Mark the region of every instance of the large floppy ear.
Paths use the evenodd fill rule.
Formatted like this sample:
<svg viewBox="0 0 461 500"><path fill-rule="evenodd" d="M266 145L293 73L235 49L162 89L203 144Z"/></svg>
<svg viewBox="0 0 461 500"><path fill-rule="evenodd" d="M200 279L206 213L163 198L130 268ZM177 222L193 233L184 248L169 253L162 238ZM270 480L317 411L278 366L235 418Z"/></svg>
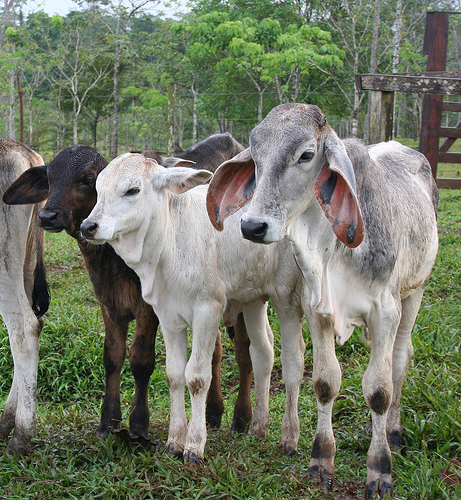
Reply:
<svg viewBox="0 0 461 500"><path fill-rule="evenodd" d="M337 136L333 130L328 125L327 135L325 143L325 156L326 160L316 180L316 196L319 203L331 225L335 234L340 241L350 248L355 248L363 241L364 233L364 224L359 203L356 192L356 181L352 163L341 140Z"/></svg>
<svg viewBox="0 0 461 500"><path fill-rule="evenodd" d="M196 164L195 163L194 161L188 160L183 159L175 157L163 157L161 164L159 161L159 164L167 168L176 167L191 167Z"/></svg>
<svg viewBox="0 0 461 500"><path fill-rule="evenodd" d="M253 195L255 188L255 166L249 148L243 151L231 159L223 163L216 171L210 183L207 194L207 209L210 220L212 224L217 230L222 231L224 220L250 201Z"/></svg>
<svg viewBox="0 0 461 500"><path fill-rule="evenodd" d="M4 203L11 205L34 204L45 200L49 195L49 186L46 169L46 166L40 166L38 167L32 167L27 170L7 188L2 197Z"/></svg>
<svg viewBox="0 0 461 500"><path fill-rule="evenodd" d="M162 171L162 175L154 181L157 187L166 188L176 194L181 194L197 186L206 182L211 178L213 174L206 170L198 170L186 167L171 167Z"/></svg>

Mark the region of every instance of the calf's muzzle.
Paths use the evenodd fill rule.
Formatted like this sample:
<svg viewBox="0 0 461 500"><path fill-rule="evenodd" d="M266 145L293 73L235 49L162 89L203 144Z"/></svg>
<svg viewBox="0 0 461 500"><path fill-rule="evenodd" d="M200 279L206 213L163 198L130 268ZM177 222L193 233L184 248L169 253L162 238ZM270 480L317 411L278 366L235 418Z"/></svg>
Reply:
<svg viewBox="0 0 461 500"><path fill-rule="evenodd" d="M242 219L241 222L241 231L244 238L257 243L263 243L268 229L268 224L265 222L256 222L246 221Z"/></svg>
<svg viewBox="0 0 461 500"><path fill-rule="evenodd" d="M93 221L86 219L88 220L83 221L80 227L83 236L87 239L93 239L96 232L98 228L99 227L97 223Z"/></svg>

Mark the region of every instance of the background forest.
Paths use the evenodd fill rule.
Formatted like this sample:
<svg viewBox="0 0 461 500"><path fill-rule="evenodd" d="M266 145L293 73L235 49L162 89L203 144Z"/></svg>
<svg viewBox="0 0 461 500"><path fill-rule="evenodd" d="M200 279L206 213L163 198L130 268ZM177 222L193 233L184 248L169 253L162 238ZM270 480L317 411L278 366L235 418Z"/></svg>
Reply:
<svg viewBox="0 0 461 500"><path fill-rule="evenodd" d="M367 92L358 92L353 83L356 73L425 71L426 62L422 52L426 13L428 9L461 12L460 0L275 0L191 0L185 13L169 17L161 12L167 4L158 0L79 0L67 16L49 15L40 10L24 15L25 0L3 0L0 10L0 137L20 140L40 152L47 162L61 149L75 143L91 144L109 159L125 151L149 149L170 153L179 148L184 149L211 133L228 130L245 145L250 130L275 105L289 100L319 104L341 136L354 135L366 139ZM419 138L421 96L416 94L397 95L395 115L395 136ZM452 15L450 19L449 52L447 70L461 71L461 16ZM460 119L452 114L444 118L452 127Z"/></svg>

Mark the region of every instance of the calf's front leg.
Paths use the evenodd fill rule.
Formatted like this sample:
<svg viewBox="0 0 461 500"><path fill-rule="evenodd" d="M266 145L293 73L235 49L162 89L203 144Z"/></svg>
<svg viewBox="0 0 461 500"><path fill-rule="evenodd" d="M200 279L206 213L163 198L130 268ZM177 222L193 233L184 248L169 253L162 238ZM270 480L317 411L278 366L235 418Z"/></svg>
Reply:
<svg viewBox="0 0 461 500"><path fill-rule="evenodd" d="M187 358L187 328L185 328L175 330L168 327L168 325L161 323L161 326L165 344L166 358L166 372L170 395L170 423L167 444L166 443L167 451L170 455L179 457L183 455L187 433L187 421L185 407L185 395L184 393L186 380L185 373Z"/></svg>
<svg viewBox="0 0 461 500"><path fill-rule="evenodd" d="M192 349L190 357L185 369L185 379L190 393L191 407L191 413L184 450L184 460L196 463L202 459L207 436L206 423L206 399L212 376L212 358L222 312L208 307L195 313L192 324Z"/></svg>
<svg viewBox="0 0 461 500"><path fill-rule="evenodd" d="M120 428L120 423L122 419L120 400L120 377L126 353L126 341L129 321L125 319L116 321L112 316L111 311L105 306L101 304L101 309L105 327L104 350L104 361L106 384L104 398L101 411L101 420L96 434L103 439L106 439L112 429L116 430Z"/></svg>
<svg viewBox="0 0 461 500"><path fill-rule="evenodd" d="M308 475L313 478L319 478L327 490L331 490L334 476L334 462L336 450L336 445L332 427L332 411L335 398L339 391L341 383L341 370L335 352L335 337L329 320L325 319L318 314L313 312L306 315L308 322L313 344L313 380L317 403L318 416L317 427L314 437L310 463L308 469Z"/></svg>

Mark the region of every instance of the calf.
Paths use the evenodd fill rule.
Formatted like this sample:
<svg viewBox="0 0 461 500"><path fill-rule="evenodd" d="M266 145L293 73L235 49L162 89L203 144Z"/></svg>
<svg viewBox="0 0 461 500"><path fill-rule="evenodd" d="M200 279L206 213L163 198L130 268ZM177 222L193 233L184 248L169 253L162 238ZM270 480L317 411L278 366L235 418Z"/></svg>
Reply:
<svg viewBox="0 0 461 500"><path fill-rule="evenodd" d="M37 226L36 221L39 206L9 207L0 201L0 245L1 249L0 270L0 313L7 327L14 365L13 382L0 419L0 436L7 437L14 428L13 434L8 443L8 452L21 455L29 452L31 439L36 433L36 396L39 342L39 337L43 324L42 317L48 309L49 297L43 260L44 246L44 232ZM11 140L0 140L0 193L4 191L15 178L32 167L44 164L42 158L35 152L18 142Z"/></svg>
<svg viewBox="0 0 461 500"><path fill-rule="evenodd" d="M194 162L199 168L214 172L219 165L225 161L233 157L244 149L242 145L229 133L225 132L211 135L193 145L186 150L175 154L175 157L163 157L160 153L149 151L143 151L143 155L154 160L159 164L168 167L174 166L178 164L177 158Z"/></svg>
<svg viewBox="0 0 461 500"><path fill-rule="evenodd" d="M95 243L109 242L130 267L140 276L143 298L153 306L160 320L166 347L166 367L171 399L171 415L167 447L171 454L183 454L186 460L196 461L202 458L206 439L205 418L205 397L211 380L211 357L221 315L227 323L234 324L238 314L242 311L251 343L250 349L255 377L255 408L252 423L252 432L263 437L269 424L268 393L273 358L272 335L266 314L267 300L271 296L283 330L282 359L287 390L287 408L283 424L281 446L289 453L295 451L299 432L297 413L298 390L303 371L302 311L299 292L300 274L286 242L266 247L258 247L242 239L239 233L238 218L221 234L216 233L208 220L205 204L206 186L195 186L208 180L212 175L209 171L186 168L165 168L139 154L125 154L113 160L97 179L98 201L90 215L81 225L82 235ZM184 398L184 384L189 388L192 408L190 421L187 427ZM192 352L187 362L187 325L192 328Z"/></svg>
<svg viewBox="0 0 461 500"><path fill-rule="evenodd" d="M304 308L312 337L314 358L313 379L318 405L318 426L314 438L309 474L320 477L330 488L334 470L335 441L331 423L333 402L340 388L341 372L335 353L334 337L340 346L349 338L355 327L368 327L371 344L371 358L363 378L363 393L372 415L372 436L367 462L366 498L391 494L391 448L398 448L401 435L400 408L401 389L412 355L411 332L436 255L438 245L436 215L438 195L429 164L423 155L395 142L374 145L368 149L356 140L340 141L317 106L301 104L286 104L273 109L250 134L250 148L219 168L209 188L209 214L214 225L220 230L226 217L251 199L247 212L240 218L243 237L258 243L269 243L287 238L292 242L293 250L304 277Z"/></svg>

